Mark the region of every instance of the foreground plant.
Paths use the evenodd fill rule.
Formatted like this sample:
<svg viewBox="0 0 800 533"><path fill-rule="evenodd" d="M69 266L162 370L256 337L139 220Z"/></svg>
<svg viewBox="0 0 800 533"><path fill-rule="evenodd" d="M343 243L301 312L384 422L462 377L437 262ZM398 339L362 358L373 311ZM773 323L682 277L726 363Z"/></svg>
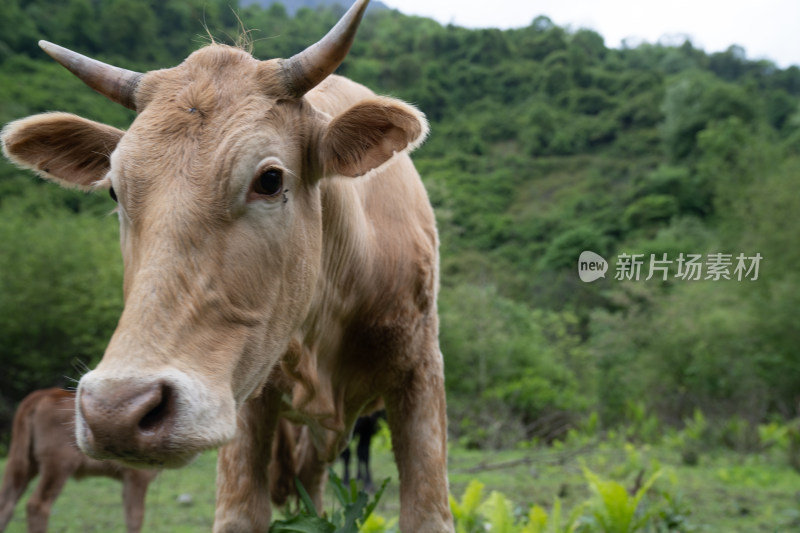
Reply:
<svg viewBox="0 0 800 533"><path fill-rule="evenodd" d="M451 494L449 497L451 510L454 520L457 533L470 533L474 531L482 531L482 519L479 511L483 496L484 484L476 480L471 480L465 490L459 503Z"/></svg>
<svg viewBox="0 0 800 533"><path fill-rule="evenodd" d="M475 533L489 531L493 533L577 533L582 523L581 515L586 504L581 504L575 507L566 519L562 521L561 501L557 497L550 515L539 505L531 506L527 516L523 517L518 516L511 501L499 491L492 491L487 498L483 500L484 485L476 480L472 480L465 490L460 502L451 495L450 501L457 533Z"/></svg>
<svg viewBox="0 0 800 533"><path fill-rule="evenodd" d="M579 531L582 524L581 515L586 504L581 504L575 507L562 524L562 508L560 498L556 498L552 509L549 515L543 508L537 505L531 507L528 517L528 524L521 529L519 533L575 533Z"/></svg>
<svg viewBox="0 0 800 533"><path fill-rule="evenodd" d="M612 480L604 480L584 466L584 474L590 487L597 496L592 513L597 525L603 533L634 533L641 530L653 516L654 511L650 510L643 511L639 509L640 502L644 496L661 474L661 470L657 471L631 494L622 484Z"/></svg>
<svg viewBox="0 0 800 533"><path fill-rule="evenodd" d="M367 492L358 489L355 480L351 480L350 486L346 487L332 469L329 472L329 485L341 507L333 510L328 517L319 515L309 495L298 479L295 481L300 499L300 504L296 514L284 520L274 522L269 529L269 533L356 533L362 530L362 526L366 524L379 501L390 479L386 478L371 500Z"/></svg>

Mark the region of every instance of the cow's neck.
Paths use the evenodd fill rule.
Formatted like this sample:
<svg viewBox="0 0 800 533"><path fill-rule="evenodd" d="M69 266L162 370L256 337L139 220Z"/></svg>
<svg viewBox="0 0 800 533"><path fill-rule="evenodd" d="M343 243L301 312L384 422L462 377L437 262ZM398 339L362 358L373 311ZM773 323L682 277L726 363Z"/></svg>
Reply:
<svg viewBox="0 0 800 533"><path fill-rule="evenodd" d="M323 348L328 352L336 349L340 339L338 329L342 321L357 314L361 298L370 292L364 290L372 274L374 239L372 224L367 218L363 204L364 198L358 180L334 179L322 185L322 221L323 227L321 269L308 317L304 327L304 342L307 346Z"/></svg>
<svg viewBox="0 0 800 533"><path fill-rule="evenodd" d="M337 178L322 185L323 242L320 274L308 315L296 338L297 359L292 363L295 382L293 397L294 415L312 426L323 427L341 434L349 422L345 420L345 389L338 386L335 392L332 380L339 357L346 328L364 305L360 299L366 294L365 285L369 283L374 259L372 227L367 219L363 205L364 200L358 181ZM318 446L325 447L331 444L318 442Z"/></svg>

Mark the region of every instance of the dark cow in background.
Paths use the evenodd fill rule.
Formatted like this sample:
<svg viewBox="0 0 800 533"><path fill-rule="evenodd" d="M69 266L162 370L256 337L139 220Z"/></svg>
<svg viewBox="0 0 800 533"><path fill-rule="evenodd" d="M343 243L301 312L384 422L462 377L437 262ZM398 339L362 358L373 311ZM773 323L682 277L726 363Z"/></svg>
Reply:
<svg viewBox="0 0 800 533"><path fill-rule="evenodd" d="M367 416L360 417L356 422L354 427L352 440L347 445L340 456L343 464L343 481L345 485L349 485L351 477L350 473L351 447L352 441L358 440L356 448L357 465L356 468L356 480L362 483L365 490L372 493L375 489L372 477L370 461L370 449L373 436L378 432L380 420L385 418L385 411L381 410Z"/></svg>
<svg viewBox="0 0 800 533"><path fill-rule="evenodd" d="M56 388L32 392L21 403L14 417L11 442L0 492L0 532L4 531L11 519L16 505L30 482L39 474L40 480L26 505L28 533L44 533L47 528L51 508L70 476L79 479L89 476L107 476L122 481L125 518L128 533L140 533L144 517L144 504L148 485L158 473L154 470L137 470L109 461L99 461L88 457L81 452L76 443L74 431L75 403L75 393Z"/></svg>

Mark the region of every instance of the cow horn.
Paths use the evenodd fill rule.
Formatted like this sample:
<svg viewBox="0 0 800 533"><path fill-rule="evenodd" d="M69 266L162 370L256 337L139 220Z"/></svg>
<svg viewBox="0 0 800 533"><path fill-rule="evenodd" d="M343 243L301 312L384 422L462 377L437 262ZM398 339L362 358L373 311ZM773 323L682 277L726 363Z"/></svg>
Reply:
<svg viewBox="0 0 800 533"><path fill-rule="evenodd" d="M369 0L357 0L336 24L321 40L283 62L286 89L293 97L300 97L320 83L328 76L336 70L346 56L353 42L356 32Z"/></svg>
<svg viewBox="0 0 800 533"><path fill-rule="evenodd" d="M103 63L49 42L42 40L38 44L45 52L75 75L91 88L112 100L132 110L136 110L135 97L135 90L143 74Z"/></svg>

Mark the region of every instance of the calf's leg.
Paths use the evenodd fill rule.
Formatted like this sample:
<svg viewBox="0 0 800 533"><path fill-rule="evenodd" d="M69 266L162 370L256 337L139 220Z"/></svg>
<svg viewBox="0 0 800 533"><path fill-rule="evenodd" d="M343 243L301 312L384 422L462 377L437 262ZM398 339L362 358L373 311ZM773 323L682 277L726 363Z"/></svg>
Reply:
<svg viewBox="0 0 800 533"><path fill-rule="evenodd" d="M0 532L4 531L11 520L16 505L22 495L30 482L37 473L29 461L19 462L10 456L7 462L3 480L2 488L0 488Z"/></svg>
<svg viewBox="0 0 800 533"><path fill-rule="evenodd" d="M127 469L123 474L123 500L127 533L138 533L141 531L144 519L146 494L148 486L152 478L152 474L149 472Z"/></svg>
<svg viewBox="0 0 800 533"><path fill-rule="evenodd" d="M67 481L74 471L73 465L65 464L60 464L58 460L53 463L48 463L41 465L41 472L40 479L26 505L28 528L28 533L45 533L47 529L51 508Z"/></svg>

